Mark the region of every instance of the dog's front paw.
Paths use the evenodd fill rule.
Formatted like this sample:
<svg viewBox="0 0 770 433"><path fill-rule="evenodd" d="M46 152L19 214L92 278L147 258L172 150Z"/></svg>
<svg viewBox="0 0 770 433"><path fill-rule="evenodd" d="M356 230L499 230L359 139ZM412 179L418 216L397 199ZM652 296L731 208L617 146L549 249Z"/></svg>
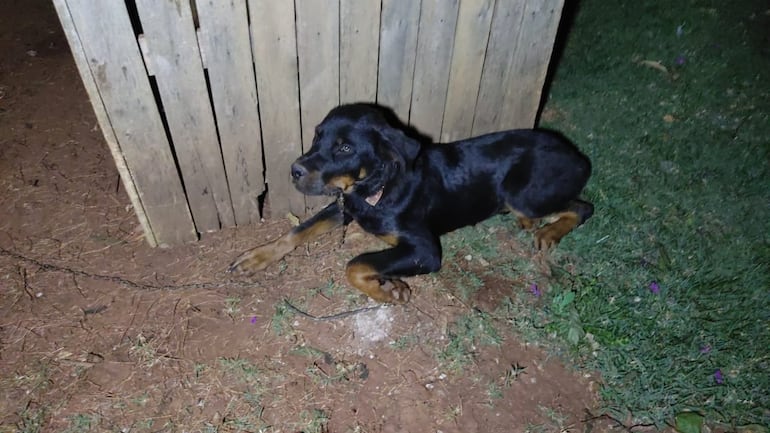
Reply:
<svg viewBox="0 0 770 433"><path fill-rule="evenodd" d="M271 264L281 259L283 256L274 243L261 246L247 251L242 254L228 267L227 272L239 275L249 275L264 269Z"/></svg>
<svg viewBox="0 0 770 433"><path fill-rule="evenodd" d="M409 302L411 295L411 290L405 282L399 279L390 279L384 281L380 287L382 291L390 296L390 300L385 302L400 304L402 304Z"/></svg>

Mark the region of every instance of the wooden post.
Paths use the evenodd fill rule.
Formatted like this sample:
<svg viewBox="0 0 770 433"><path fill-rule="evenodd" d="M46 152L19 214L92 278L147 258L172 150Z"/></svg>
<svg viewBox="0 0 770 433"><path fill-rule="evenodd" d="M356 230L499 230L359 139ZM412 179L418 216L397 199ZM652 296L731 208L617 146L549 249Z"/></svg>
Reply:
<svg viewBox="0 0 770 433"><path fill-rule="evenodd" d="M249 10L252 18L251 35L260 104L260 111L265 149L266 176L268 185L271 217L275 218L282 217L288 212L301 216L305 211L305 198L292 186L290 179L290 164L302 154L302 145L300 121L297 53L294 3L290 1L260 0L249 0Z"/></svg>
<svg viewBox="0 0 770 433"><path fill-rule="evenodd" d="M510 85L516 86L519 78L514 75L513 66L520 34L528 30L522 28L527 0L497 0L492 25L477 102L472 132L475 135L516 127L532 127L523 123L509 124L504 124L502 115L505 103L506 91Z"/></svg>
<svg viewBox="0 0 770 433"><path fill-rule="evenodd" d="M177 170L130 22L125 5L117 2L95 2L84 0L55 0L56 7L106 140L115 159L122 178L150 244L163 246L196 240L197 236Z"/></svg>
<svg viewBox="0 0 770 433"><path fill-rule="evenodd" d="M563 7L565 0L544 0L537 2L529 2L522 23L522 30L516 46L516 55L511 66L512 73L517 79L513 82L500 83L505 87L505 101L502 112L501 124L513 127L530 127L534 125L541 101L542 92Z"/></svg>
<svg viewBox="0 0 770 433"><path fill-rule="evenodd" d="M402 121L408 122L409 118L417 41L418 26L420 10L420 0L383 0L380 33L380 55L378 77L377 102L392 109Z"/></svg>
<svg viewBox="0 0 770 433"><path fill-rule="evenodd" d="M451 64L447 98L444 113L441 141L447 142L470 137L472 133L473 119L476 108L476 103L484 63L494 7L495 0L461 0L456 29L454 37L454 46Z"/></svg>
<svg viewBox="0 0 770 433"><path fill-rule="evenodd" d="M340 103L365 102L375 102L377 94L377 72L379 44L380 10L381 0L340 0L340 7L340 99Z"/></svg>
<svg viewBox="0 0 770 433"><path fill-rule="evenodd" d="M439 142L446 99L453 45L458 12L459 0L423 0L419 23L419 30L409 122L421 132Z"/></svg>
<svg viewBox="0 0 770 433"><path fill-rule="evenodd" d="M235 225L232 204L208 94L196 34L189 3L185 2L175 4L150 0L137 0L136 4L144 33L145 60L148 70L155 76L171 136L181 170L185 189L196 227L200 231L214 231Z"/></svg>
<svg viewBox="0 0 770 433"><path fill-rule="evenodd" d="M234 0L229 2L207 1L197 3L200 23L200 47L206 60L212 97L223 157L232 199L236 225L245 225L260 220L258 197L264 192L265 184L263 174L262 143L257 101L256 84L249 35L247 11L245 0Z"/></svg>
<svg viewBox="0 0 770 433"><path fill-rule="evenodd" d="M340 82L339 65L339 2L330 2L326 0L303 0L296 2L297 30L297 41L299 68L300 105L302 124L302 143L303 151L309 150L314 136L315 126L321 122L330 109L338 105L340 100L339 87ZM309 213L313 213L329 203L332 199L325 197L305 197Z"/></svg>

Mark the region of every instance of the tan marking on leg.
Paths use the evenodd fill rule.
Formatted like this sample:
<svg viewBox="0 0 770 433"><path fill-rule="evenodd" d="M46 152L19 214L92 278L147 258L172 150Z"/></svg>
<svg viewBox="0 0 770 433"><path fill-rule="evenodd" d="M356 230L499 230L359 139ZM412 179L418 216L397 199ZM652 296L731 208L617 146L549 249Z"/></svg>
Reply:
<svg viewBox="0 0 770 433"><path fill-rule="evenodd" d="M295 249L297 245L291 237L291 233L283 236L276 240L267 244L249 250L240 255L229 267L229 272L248 275L260 270L264 269L271 264L279 260Z"/></svg>
<svg viewBox="0 0 770 433"><path fill-rule="evenodd" d="M384 234L386 235L381 235L377 236L378 238L393 247L397 246L399 241L398 236L395 234Z"/></svg>
<svg viewBox="0 0 770 433"><path fill-rule="evenodd" d="M331 231L340 225L340 223L336 221L325 219L327 220L320 220L298 232L291 232L285 236L290 238L295 247L301 244L314 240L320 236Z"/></svg>
<svg viewBox="0 0 770 433"><path fill-rule="evenodd" d="M532 219L526 216L521 212L515 209L508 205L506 207L517 219L520 228L529 231L533 230L538 221L537 219Z"/></svg>
<svg viewBox="0 0 770 433"><path fill-rule="evenodd" d="M535 245L538 250L547 250L553 247L567 234L572 230L579 225L580 219L579 215L573 211L566 211L552 215L556 219L552 222L547 224L535 232Z"/></svg>
<svg viewBox="0 0 770 433"><path fill-rule="evenodd" d="M348 280L350 284L371 298L378 302L387 303L405 303L409 301L411 292L407 284L398 279L387 280L382 286L380 283L380 276L376 270L372 266L365 263L349 263L347 267L346 274Z"/></svg>
<svg viewBox="0 0 770 433"><path fill-rule="evenodd" d="M251 274L257 271L262 270L291 252L299 245L313 240L339 226L339 222L329 219L325 219L316 222L313 224L298 231L292 231L274 241L247 251L240 255L229 267L228 271L238 274Z"/></svg>

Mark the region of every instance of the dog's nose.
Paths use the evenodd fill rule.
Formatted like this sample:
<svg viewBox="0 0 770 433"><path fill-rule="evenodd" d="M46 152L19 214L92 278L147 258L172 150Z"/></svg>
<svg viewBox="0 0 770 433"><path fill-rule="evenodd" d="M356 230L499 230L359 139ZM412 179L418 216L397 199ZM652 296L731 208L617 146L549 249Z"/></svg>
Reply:
<svg viewBox="0 0 770 433"><path fill-rule="evenodd" d="M297 163L293 163L291 167L291 176L294 180L298 180L302 177L308 174L308 170L303 166Z"/></svg>

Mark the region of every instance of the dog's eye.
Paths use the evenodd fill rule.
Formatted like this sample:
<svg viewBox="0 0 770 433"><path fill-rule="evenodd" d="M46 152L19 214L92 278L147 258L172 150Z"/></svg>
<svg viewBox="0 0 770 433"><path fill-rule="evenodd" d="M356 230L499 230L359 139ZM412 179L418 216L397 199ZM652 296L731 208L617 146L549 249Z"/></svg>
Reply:
<svg viewBox="0 0 770 433"><path fill-rule="evenodd" d="M349 153L352 151L352 147L347 143L345 143L342 139L338 139L337 142L336 153L345 154Z"/></svg>

